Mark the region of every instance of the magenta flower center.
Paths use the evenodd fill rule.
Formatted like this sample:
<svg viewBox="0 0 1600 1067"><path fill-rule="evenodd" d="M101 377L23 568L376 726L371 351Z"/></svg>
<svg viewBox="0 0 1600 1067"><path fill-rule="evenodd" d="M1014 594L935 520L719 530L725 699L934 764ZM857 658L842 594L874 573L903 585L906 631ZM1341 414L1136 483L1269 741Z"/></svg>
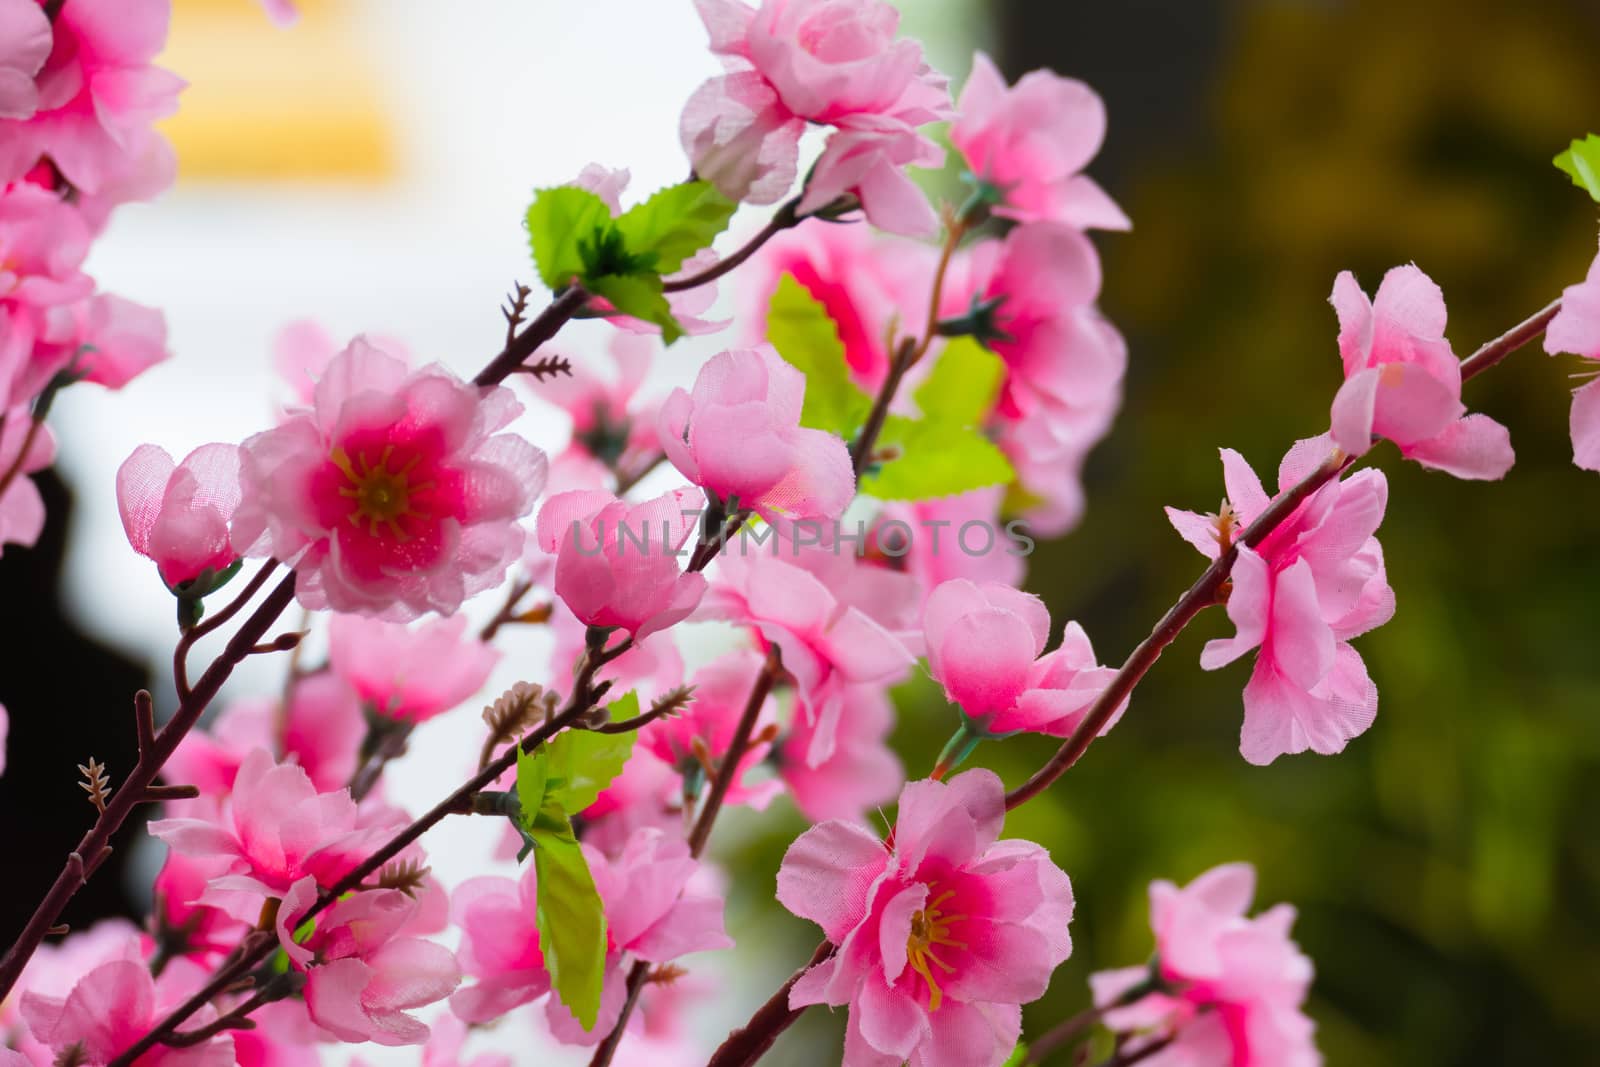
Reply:
<svg viewBox="0 0 1600 1067"><path fill-rule="evenodd" d="M913 914L907 945L908 965L927 983L930 998L929 1011L937 1011L942 1001L942 991L935 974L934 967L946 974L954 973L955 967L935 953L935 948L940 946L955 949L967 949L966 943L952 938L950 934L953 925L967 918L964 914L946 915L940 907L956 894L953 890L944 892L929 902L927 906Z"/></svg>
<svg viewBox="0 0 1600 1067"><path fill-rule="evenodd" d="M339 488L340 495L352 503L347 518L358 529L365 523L371 536L377 536L381 527L385 528L400 542L408 541L410 536L400 525L400 519L410 517L423 518L426 514L414 507L414 494L434 488L432 481L412 483L411 474L421 457L417 454L394 471L390 466L394 448L387 444L374 464L365 452L357 452L354 462L342 447L334 447L330 459L345 476L348 484Z"/></svg>

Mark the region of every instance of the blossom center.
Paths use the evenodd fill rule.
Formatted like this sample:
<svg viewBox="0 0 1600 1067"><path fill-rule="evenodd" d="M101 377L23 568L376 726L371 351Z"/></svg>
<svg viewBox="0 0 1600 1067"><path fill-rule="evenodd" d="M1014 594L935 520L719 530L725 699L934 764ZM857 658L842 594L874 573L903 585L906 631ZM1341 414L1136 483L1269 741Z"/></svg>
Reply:
<svg viewBox="0 0 1600 1067"><path fill-rule="evenodd" d="M946 974L952 974L956 968L936 954L935 947L942 946L954 949L966 949L966 943L952 938L950 934L952 925L968 918L963 914L946 915L940 906L955 895L954 891L945 891L913 914L907 945L908 966L927 983L930 998L929 1011L937 1011L942 1002L942 993L934 968Z"/></svg>
<svg viewBox="0 0 1600 1067"><path fill-rule="evenodd" d="M410 474L421 458L415 455L397 470L391 470L389 465L394 449L392 445L386 445L376 463L372 463L365 452L358 452L354 461L342 447L333 448L331 460L346 477L348 484L339 488L340 495L351 501L351 510L347 516L352 525L359 529L365 521L370 535L377 536L381 527L386 528L399 542L409 540L409 536L399 523L403 517L423 517L424 513L414 506L414 494L434 487L432 481L412 483Z"/></svg>

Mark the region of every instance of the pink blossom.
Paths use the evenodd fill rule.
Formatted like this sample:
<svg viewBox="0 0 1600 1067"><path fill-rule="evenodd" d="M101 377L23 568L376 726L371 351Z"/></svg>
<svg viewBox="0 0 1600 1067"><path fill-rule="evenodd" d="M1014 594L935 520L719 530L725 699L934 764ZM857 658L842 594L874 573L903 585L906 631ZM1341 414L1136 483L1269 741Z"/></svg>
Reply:
<svg viewBox="0 0 1600 1067"><path fill-rule="evenodd" d="M1387 505L1387 484L1383 472L1369 469L1328 483L1308 498L1257 547L1239 545L1226 609L1238 632L1231 638L1210 641L1201 653L1201 667L1213 671L1259 647L1254 669L1243 694L1245 718L1241 735L1241 753L1251 763L1266 764L1282 754L1311 750L1324 754L1336 753L1373 723L1378 693L1350 639L1387 621L1394 612L1394 595L1386 580L1382 549L1374 535ZM1222 458L1228 496L1220 518L1168 508L1167 515L1181 536L1210 559L1219 557L1221 537L1231 538L1269 506L1269 499L1252 469L1239 453L1224 448ZM1279 466L1280 493L1293 487L1325 459L1333 445L1325 436L1298 442Z"/></svg>
<svg viewBox="0 0 1600 1067"><path fill-rule="evenodd" d="M63 1000L31 991L23 995L21 1009L34 1038L65 1059L74 1046L81 1048L81 1056L70 1061L93 1065L106 1064L145 1035L186 997L173 994L171 982L158 986L144 963L123 959L103 963L84 974ZM232 1038L226 1033L186 1049L157 1045L133 1062L144 1067L231 1067L235 1063ZM191 1016L188 1029L195 1029L215 1018L215 1010L208 1005Z"/></svg>
<svg viewBox="0 0 1600 1067"><path fill-rule="evenodd" d="M165 317L160 311L113 295L99 293L73 304L52 308L47 314L40 359L58 368L76 360L76 369L86 380L117 390L149 368L169 358Z"/></svg>
<svg viewBox="0 0 1600 1067"><path fill-rule="evenodd" d="M997 1067L1010 1055L1020 1031L1020 1005L1043 995L1055 968L1070 955L1071 883L1041 846L1018 840L997 841L1004 819L1004 787L992 771L972 770L944 782L922 780L904 786L891 845L851 822L830 821L809 829L788 850L778 876L777 898L790 912L817 923L836 948L834 955L806 972L791 990L790 1005L849 1005L844 1057L845 1067L892 1067L907 1060L915 1067Z"/></svg>
<svg viewBox="0 0 1600 1067"><path fill-rule="evenodd" d="M463 703L482 688L501 653L466 632L469 620L463 615L435 619L413 628L352 615L334 615L329 632L329 660L332 671L352 687L370 709L387 718L414 724L426 721Z"/></svg>
<svg viewBox="0 0 1600 1067"><path fill-rule="evenodd" d="M162 580L172 589L194 582L209 572L213 578L220 575L238 558L229 537L229 523L240 501L238 447L228 444L207 444L190 452L176 467L169 453L156 445L140 445L118 469L116 481L118 505L127 538L135 551L156 563Z"/></svg>
<svg viewBox="0 0 1600 1067"><path fill-rule="evenodd" d="M555 590L578 619L588 626L619 628L639 638L672 626L692 614L704 593L707 581L701 574L682 571L683 545L695 531L704 505L702 494L688 489L674 491L633 506L602 490L566 492L551 497L541 509L536 533L542 549L556 555Z"/></svg>
<svg viewBox="0 0 1600 1067"><path fill-rule="evenodd" d="M87 927L73 930L65 939L41 944L25 965L13 991L0 1001L0 1033L6 1041L26 1055L27 1061L18 1067L26 1067L29 1063L46 1067L54 1062L55 1056L50 1047L29 1033L20 1004L29 993L58 1002L64 1001L81 978L104 963L120 960L142 963L148 938L128 920L117 918L101 920Z"/></svg>
<svg viewBox="0 0 1600 1067"><path fill-rule="evenodd" d="M430 1028L406 1012L444 999L460 984L461 972L453 953L436 943L403 935L418 911L418 902L397 889L360 892L336 902L317 918L315 927L304 941L297 942L292 934L300 918L318 897L318 886L310 876L296 882L284 897L275 922L280 944L296 968L306 974L305 999L312 1021L346 1042L372 1041L387 1046L416 1045L428 1041Z"/></svg>
<svg viewBox="0 0 1600 1067"><path fill-rule="evenodd" d="M928 598L923 615L930 675L944 687L946 694L981 731L1001 735L1024 731L1064 737L1073 732L1116 674L1114 669L1098 665L1088 636L1076 622L1067 623L1059 647L1041 656L1049 636L1050 618L1040 598L998 583L977 584L958 578L939 585ZM1102 731L1110 730L1127 706L1125 701Z"/></svg>
<svg viewBox="0 0 1600 1067"><path fill-rule="evenodd" d="M195 817L173 818L151 822L148 830L175 850L202 859L213 857L228 860L228 873L213 879L199 900L252 920L263 898L280 897L300 879L311 875L323 888L333 885L391 833L390 819L363 818L346 790L319 794L304 770L293 764L275 762L267 751L258 748L243 761L234 780L232 792L213 818Z"/></svg>
<svg viewBox="0 0 1600 1067"><path fill-rule="evenodd" d="M32 416L27 407L20 404L2 412L3 422L0 426L0 472L16 467L17 472L8 485L0 489L0 546L13 543L31 547L43 530L45 513L43 501L36 486L28 475L49 466L55 455L54 437L48 427L42 426L30 434Z"/></svg>
<svg viewBox="0 0 1600 1067"><path fill-rule="evenodd" d="M130 173L149 161L145 153L131 152L153 121L172 113L184 81L150 63L165 45L171 0L75 0L63 5L53 22L54 46L37 77L38 109L27 119L0 119L0 182L21 178L46 156L73 186L94 195L108 185L130 182Z"/></svg>
<svg viewBox="0 0 1600 1067"><path fill-rule="evenodd" d="M815 741L818 724L796 714L786 734L777 742L775 753L779 775L801 813L810 820L844 819L863 823L868 812L894 799L906 779L903 764L886 743L895 721L894 706L880 685L854 685L842 687L836 698L839 709L830 753L813 767L806 758Z"/></svg>
<svg viewBox="0 0 1600 1067"><path fill-rule="evenodd" d="M17 308L39 311L87 297L93 288L92 280L79 269L89 248L90 231L69 203L53 192L26 182L0 187L0 308ZM10 124L0 119L0 131ZM0 132L0 146L5 136Z"/></svg>
<svg viewBox="0 0 1600 1067"><path fill-rule="evenodd" d="M330 333L315 320L301 319L286 324L277 332L272 344L272 361L275 372L289 385L293 399L301 407L315 404L315 387L341 349ZM364 335L368 343L409 366L415 362L409 348L397 338L388 335L369 333Z"/></svg>
<svg viewBox="0 0 1600 1067"><path fill-rule="evenodd" d="M631 473L656 460L660 452L657 429L659 403L639 400L638 392L649 370L656 343L648 339L624 333L613 334L610 351L616 374L604 377L593 372L592 359L575 363L571 374L529 384L530 392L565 411L572 420L570 449L555 461L586 457L598 463L592 476L569 488L591 488L607 484L611 471ZM556 492L560 476L552 470L551 492Z"/></svg>
<svg viewBox="0 0 1600 1067"><path fill-rule="evenodd" d="M359 338L332 361L316 388L313 406L243 443L241 477L246 499L235 516L234 540L254 553L295 560L298 596L306 607L372 614L401 622L431 609L450 614L469 596L497 584L522 550L523 531L515 521L528 513L546 477L545 455L514 434L495 434L521 411L509 389L472 387L438 366L407 373L405 365Z"/></svg>
<svg viewBox="0 0 1600 1067"><path fill-rule="evenodd" d="M1301 1012L1314 969L1288 936L1296 912L1281 904L1254 918L1246 918L1255 887L1254 868L1238 862L1212 869L1181 889L1162 879L1150 885L1151 922L1156 942L1156 968L1136 967L1094 974L1091 979L1096 1005L1108 1009L1103 1019L1112 1030L1130 1036L1126 1048L1132 1054L1161 1040L1171 1042L1139 1061L1153 1067L1320 1067L1322 1059L1313 1041L1314 1023ZM1156 990L1138 995L1153 984Z"/></svg>
<svg viewBox="0 0 1600 1067"><path fill-rule="evenodd" d="M749 648L728 652L701 669L693 676L694 697L681 714L651 722L639 731L639 745L672 767L684 778L698 776L706 763L720 768L763 666L764 656ZM769 694L763 702L757 724L756 738L735 770L725 802L763 809L775 794L782 791L782 783L772 779L756 782L747 780L764 765L777 724L777 701Z"/></svg>
<svg viewBox="0 0 1600 1067"><path fill-rule="evenodd" d="M730 350L713 357L700 370L691 393L677 388L665 400L660 413L661 441L668 458L679 471L718 500L751 509L781 529L795 519L836 519L854 496L855 481L848 451L842 439L823 431L799 427L805 377L765 346L757 349Z"/></svg>
<svg viewBox="0 0 1600 1067"><path fill-rule="evenodd" d="M1591 360L1600 360L1600 256L1591 265L1585 281L1564 291L1560 310L1551 321L1545 333L1545 349L1549 354L1569 353ZM1600 472L1600 379L1592 380L1575 390L1570 411L1570 430L1573 446L1574 464L1583 469Z"/></svg>
<svg viewBox="0 0 1600 1067"><path fill-rule="evenodd" d="M886 505L873 528L873 547L883 566L909 573L929 593L943 581L957 578L1019 586L1025 573L1026 525L1020 521L1002 522L1000 509L1006 489L996 486L920 502Z"/></svg>
<svg viewBox="0 0 1600 1067"><path fill-rule="evenodd" d="M1339 344L1346 379L1334 399L1331 413L1333 442L1352 455L1363 455L1371 446L1374 435L1392 440L1409 459L1464 479L1500 479L1515 462L1506 428L1482 414L1467 415L1461 400L1461 367L1444 335L1447 311L1440 288L1413 264L1391 269L1385 276L1374 301L1369 301L1350 271L1339 273L1330 298L1340 323Z"/></svg>
<svg viewBox="0 0 1600 1067"><path fill-rule="evenodd" d="M687 102L680 121L680 141L698 176L713 183L725 196L755 204L772 204L783 198L797 177L799 144L807 123L783 106L774 88L756 71L742 70L712 78L701 85Z"/></svg>
<svg viewBox="0 0 1600 1067"><path fill-rule="evenodd" d="M251 925L217 908L197 903L211 879L225 873L228 860L212 857L200 859L168 849L167 857L153 884L154 904L152 919L156 926L158 941L162 948L174 955L191 957L202 965L213 965L234 949L249 931Z"/></svg>
<svg viewBox="0 0 1600 1067"><path fill-rule="evenodd" d="M831 137L815 165L797 210L802 214L818 212L846 193L855 196L868 220L881 231L912 237L934 236L939 230L939 219L921 189L903 170L908 165L935 169L943 164L944 151L918 132L894 120L861 121L855 127L839 130Z"/></svg>
<svg viewBox="0 0 1600 1067"><path fill-rule="evenodd" d="M845 565L837 570L823 564L838 558L819 550L793 558L737 546L720 556L716 578L704 602L703 617L723 619L755 629L762 641L779 647L784 670L795 679L799 712L814 729L806 759L815 768L832 754L846 686L862 684L889 685L905 676L914 655L897 631L900 620L869 614L867 601L854 599L863 590L875 588L887 594L879 603L903 596L913 611L919 594L895 581L904 578L881 569L857 566L853 557L838 559ZM815 559L815 571L798 560L809 556Z"/></svg>
<svg viewBox="0 0 1600 1067"><path fill-rule="evenodd" d="M1011 89L988 56L979 51L957 105L958 116L950 128L950 140L965 158L974 175L1004 196L994 213L1023 221L1057 221L1081 228L1129 229L1132 225L1123 212L1093 180L1080 173L1101 147L1106 127L1106 112L1100 97L1085 83L1042 69L1029 72Z"/></svg>
<svg viewBox="0 0 1600 1067"><path fill-rule="evenodd" d="M39 103L39 94L34 78L51 52L52 34L49 20L36 0L0 0L0 119L26 119L32 116Z"/></svg>
<svg viewBox="0 0 1600 1067"><path fill-rule="evenodd" d="M299 10L294 0L261 0L262 6L274 23L281 27L289 27L296 23L299 17Z"/></svg>

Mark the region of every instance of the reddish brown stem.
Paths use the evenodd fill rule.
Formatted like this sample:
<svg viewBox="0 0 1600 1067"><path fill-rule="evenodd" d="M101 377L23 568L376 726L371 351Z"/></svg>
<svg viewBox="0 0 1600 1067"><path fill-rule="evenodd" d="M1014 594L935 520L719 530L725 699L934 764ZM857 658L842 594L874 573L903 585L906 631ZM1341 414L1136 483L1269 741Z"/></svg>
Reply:
<svg viewBox="0 0 1600 1067"><path fill-rule="evenodd" d="M809 969L822 963L832 954L835 946L825 941L819 945L808 963L793 974L753 1015L743 1028L732 1031L708 1062L707 1067L750 1067L769 1051L776 1040L805 1010L791 1007L789 1001L791 989Z"/></svg>
<svg viewBox="0 0 1600 1067"><path fill-rule="evenodd" d="M663 290L668 293L686 291L709 283L729 273L741 265L771 238L783 231L799 224L805 218L796 214L800 199L796 198L782 205L767 224L741 248L697 274L664 282Z"/></svg>

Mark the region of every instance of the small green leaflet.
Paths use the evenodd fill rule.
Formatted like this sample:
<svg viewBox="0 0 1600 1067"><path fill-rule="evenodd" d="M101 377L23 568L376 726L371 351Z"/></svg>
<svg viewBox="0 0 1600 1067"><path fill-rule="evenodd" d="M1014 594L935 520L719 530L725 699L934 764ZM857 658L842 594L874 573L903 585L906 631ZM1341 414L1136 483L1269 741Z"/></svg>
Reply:
<svg viewBox="0 0 1600 1067"><path fill-rule="evenodd" d="M556 994L586 1029L592 1028L598 1016L607 945L604 909L571 824L570 813L586 809L622 769L631 754L636 735L631 732L613 735L569 728L531 753L517 751L517 795L522 815L520 828L533 854L537 887L536 920L546 964ZM610 705L614 712L638 711L638 697L633 692Z"/></svg>
<svg viewBox="0 0 1600 1067"><path fill-rule="evenodd" d="M621 215L615 222L630 253L641 256L654 254L654 271L662 275L678 272L685 260L707 247L725 230L738 204L722 196L709 182L695 181L663 189Z"/></svg>
<svg viewBox="0 0 1600 1067"><path fill-rule="evenodd" d="M861 492L883 501L924 500L949 496L992 485L1010 483L1016 475L1004 453L979 430L959 424L931 418L915 420L900 416L888 417L876 448L897 450L901 455L882 464L879 470L862 475Z"/></svg>
<svg viewBox="0 0 1600 1067"><path fill-rule="evenodd" d="M605 299L619 312L654 324L662 328L663 343L670 344L683 336L683 330L676 320L666 299L661 278L654 274L619 275L618 273L583 279L583 285L591 292Z"/></svg>
<svg viewBox="0 0 1600 1067"><path fill-rule="evenodd" d="M1568 150L1555 157L1554 164L1571 177L1573 184L1586 190L1594 200L1600 203L1600 137L1592 133L1581 140L1574 140Z"/></svg>
<svg viewBox="0 0 1600 1067"><path fill-rule="evenodd" d="M800 425L836 433L848 439L853 437L871 409L872 399L852 383L837 327L823 306L792 275L782 276L770 302L767 318L767 338L783 359L805 375L806 383Z"/></svg>
<svg viewBox="0 0 1600 1067"><path fill-rule="evenodd" d="M950 340L926 380L915 390L914 399L925 417L964 426L978 425L987 416L997 394L1003 375L1003 366L998 356L984 348L975 339L964 337Z"/></svg>
<svg viewBox="0 0 1600 1067"><path fill-rule="evenodd" d="M527 212L526 221L532 251L541 279L553 291L563 289L585 273L585 258L582 249L585 242L592 246L598 244L603 230L613 225L609 208L596 194L575 186L562 186L538 191Z"/></svg>

